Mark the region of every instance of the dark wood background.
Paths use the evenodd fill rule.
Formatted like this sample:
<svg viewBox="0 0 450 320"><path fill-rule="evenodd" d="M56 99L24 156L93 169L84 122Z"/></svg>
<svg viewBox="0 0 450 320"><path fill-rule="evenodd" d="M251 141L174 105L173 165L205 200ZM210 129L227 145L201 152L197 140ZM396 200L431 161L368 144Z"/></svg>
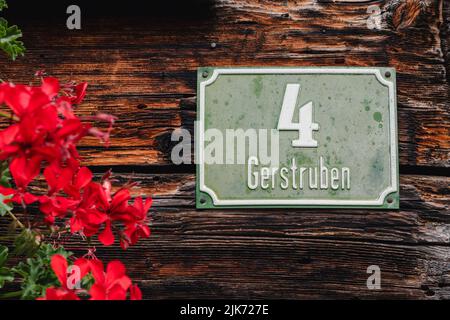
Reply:
<svg viewBox="0 0 450 320"><path fill-rule="evenodd" d="M83 140L82 151L86 164L99 174L112 167L118 181L141 181L134 193L151 195L154 199L152 213L152 236L126 251L117 247L98 247L97 255L107 260L120 258L140 285L147 299L186 298L450 298L450 137L450 52L450 2L446 0L365 1L361 0L298 0L260 1L256 0L154 1L151 7L134 0L115 4L108 1L39 1L37 5L21 0L13 0L6 14L10 21L21 26L28 52L12 64L3 57L0 66L0 78L17 82L30 82L36 69L44 69L50 74L66 80L88 81L90 85L85 103L79 107L79 114L92 114L98 111L111 113L119 117L110 148L105 148L93 139ZM174 166L170 160L170 133L180 127L193 130L196 93L196 68L200 66L393 66L397 71L401 190L401 209L397 211L353 210L262 210L196 211L194 205L195 165ZM67 4L78 3L82 11L82 30L71 31L65 28ZM368 6L376 4L383 8L383 22L380 30L367 28ZM366 286L368 265L380 265L382 290L368 290ZM75 250L83 245L79 238L65 239L66 246Z"/></svg>

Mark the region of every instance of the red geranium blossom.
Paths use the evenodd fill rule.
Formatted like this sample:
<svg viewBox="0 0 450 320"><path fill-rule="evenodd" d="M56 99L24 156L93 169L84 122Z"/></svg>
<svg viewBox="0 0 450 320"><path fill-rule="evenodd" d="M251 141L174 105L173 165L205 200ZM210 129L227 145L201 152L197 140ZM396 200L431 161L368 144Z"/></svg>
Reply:
<svg viewBox="0 0 450 320"><path fill-rule="evenodd" d="M57 254L52 256L51 263L51 267L58 279L62 287L57 288L53 287L46 288L46 295L38 300L79 300L75 289L69 286L67 272L68 274L68 263L65 257ZM73 264L79 268L80 272L78 282L89 272L89 261L83 258L79 258Z"/></svg>
<svg viewBox="0 0 450 320"><path fill-rule="evenodd" d="M60 83L57 78L45 77L44 71L37 74L43 82L37 86L31 86L9 83L0 83L0 106L6 106L10 111L10 116L2 112L0 115L10 117L11 125L0 131L0 161L8 161L14 187L0 187L0 193L7 196L4 201L18 203L24 207L37 201L46 223L51 225L62 221L67 228L53 227L52 231L70 232L89 237L98 236L99 241L105 245L112 245L117 235L120 240L120 245L125 249L134 244L140 239L149 237L150 232L147 215L152 203L151 197L144 201L140 196L131 204L130 184L112 192L111 172L106 173L99 183L94 181L94 174L86 167L82 167L77 145L83 137L88 135L100 138L107 145L116 116L101 113L96 115L80 117L76 115L74 105L80 104L86 93L87 83ZM142 299L142 294L138 287L132 284L125 272L125 267L118 261L111 262L104 273L102 262L98 260L77 259L74 264L82 269L81 279L90 271L95 279L95 284L90 288L85 288L82 293L90 292L92 299L124 299L129 295L130 299ZM42 299L54 300L79 299L79 292L69 287L67 283L67 272L68 262L63 256L55 255L51 261L51 267L62 285L58 288L50 287ZM49 186L44 194L31 192L30 184L42 175ZM92 126L93 121L103 121L110 125L105 131Z"/></svg>
<svg viewBox="0 0 450 320"><path fill-rule="evenodd" d="M24 189L23 188L17 189L9 188L1 186L0 187L0 194L4 195L5 196L12 196L10 197L5 199L4 202L7 203L13 202L22 204L23 205L27 205L32 203L40 199L36 196L28 192Z"/></svg>
<svg viewBox="0 0 450 320"><path fill-rule="evenodd" d="M128 289L132 288L130 291L130 298L133 300L139 300L141 293L137 286L132 286L132 283L130 279L126 274L126 270L123 264L119 261L113 261L108 264L105 274L104 269L102 262L98 260L91 260L91 270L95 281L90 290L91 300L125 300L126 298Z"/></svg>
<svg viewBox="0 0 450 320"><path fill-rule="evenodd" d="M148 226L148 219L147 214L152 204L152 199L150 198L146 199L144 203L142 197L137 197L134 202L134 205L129 208L130 217L125 223L125 229L121 240L121 244L122 248L126 249L129 245L133 245L141 238L148 238L150 235L150 230Z"/></svg>
<svg viewBox="0 0 450 320"><path fill-rule="evenodd" d="M16 85L9 83L0 85L0 104L4 104L9 107L14 115L12 119L16 121L4 130L0 131L0 160L10 159L10 171L18 188L26 188L31 181L39 174L43 162L55 165L70 165L72 158L77 159L76 144L83 137L89 133L90 125L83 123L76 117L66 119L60 111L60 105L63 101L66 108L72 108L66 101L58 98L60 86L58 80L54 78L43 78L41 86L32 86Z"/></svg>
<svg viewBox="0 0 450 320"><path fill-rule="evenodd" d="M79 294L89 292L91 300L126 300L128 292L130 300L142 300L142 294L137 285L133 285L130 279L126 274L126 270L123 264L119 261L111 261L108 265L105 273L103 264L100 260L96 259L89 260L84 258L77 259L73 264L79 268L80 281L90 272L95 281L90 288L83 288L77 289L71 288L68 283L68 262L62 255L54 255L51 260L51 267L62 286L57 288L53 287L47 288L45 296L37 299L42 300L80 300ZM79 282L78 285L82 284Z"/></svg>
<svg viewBox="0 0 450 320"><path fill-rule="evenodd" d="M10 169L16 188L0 190L5 194L12 196L10 201L25 204L31 203L39 199L41 211L45 214L45 221L52 224L56 218L64 218L70 216L69 224L72 232L79 232L89 237L99 233L98 238L106 246L114 243L114 228L121 237L121 245L125 248L134 243L140 238L149 236L150 232L145 224L147 220L146 216L150 203L144 205L137 199L134 206L130 206L131 195L127 188L122 188L114 194L111 190L110 173L105 175L100 185L92 181L93 174L88 168L80 167L80 161L76 146L80 139L89 134L100 138L107 143L115 117L106 113L82 118L89 121L99 120L109 123L109 127L105 132L93 127L74 114L73 104L80 103L86 92L87 84L60 84L56 78L45 77L40 86L31 86L4 84L0 86L0 103L5 103L13 112L15 122L8 128L0 132L0 160L10 159ZM36 197L27 191L27 186L41 173L42 165L46 166L43 173L49 187L47 195Z"/></svg>
<svg viewBox="0 0 450 320"><path fill-rule="evenodd" d="M150 235L150 231L147 225L148 221L147 214L151 204L150 198L144 203L142 198L137 198L133 207L129 203L131 198L130 191L126 188L122 188L113 193L109 172L102 179L102 184L91 182L83 189L79 204L73 211L73 215L70 222L72 232L82 231L87 236L92 236L102 229L98 236L99 241L106 246L114 244L115 238L113 228L113 224L121 236L121 244L123 248L127 248L130 244L134 244L141 238L145 238ZM120 226L125 226L125 231L120 231ZM83 176L90 177L86 172Z"/></svg>

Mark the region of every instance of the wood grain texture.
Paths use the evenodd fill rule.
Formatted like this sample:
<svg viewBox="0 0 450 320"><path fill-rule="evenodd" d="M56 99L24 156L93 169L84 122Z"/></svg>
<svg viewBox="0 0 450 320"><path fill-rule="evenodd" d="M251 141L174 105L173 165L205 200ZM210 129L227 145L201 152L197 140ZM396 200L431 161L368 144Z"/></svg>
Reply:
<svg viewBox="0 0 450 320"><path fill-rule="evenodd" d="M129 180L141 182L132 195L153 195L152 236L123 252L118 246L98 247L97 254L106 260L120 258L143 289L145 298L416 298L425 299L450 298L450 157L450 106L449 102L450 64L450 3L445 0L408 1L320 0L289 0L281 1L253 0L191 1L155 1L151 9L145 9L136 1L125 8L95 6L87 1L80 1L83 14L82 31L65 30L65 1L49 6L45 12L36 5L29 10L26 19L11 3L9 19L22 27L28 50L26 57L11 64L0 64L0 78L27 83L36 69L44 68L50 74L69 80L87 81L91 84L86 101L77 111L81 114L92 114L99 111L113 113L119 117L110 148L106 149L93 139L84 139L81 152L86 162L98 175L112 165L117 185ZM173 166L170 161L170 133L177 128L193 129L196 106L196 67L208 66L391 66L397 69L401 199L399 211L290 209L197 211L194 207L195 166ZM382 290L368 290L366 286L368 265L379 265L382 273ZM383 11L380 29L368 29L368 5L379 5ZM60 240L69 248L81 253L84 243L75 237ZM35 192L44 192L42 181L32 186ZM8 226L0 219L0 234Z"/></svg>
<svg viewBox="0 0 450 320"><path fill-rule="evenodd" d="M101 16L90 17L88 6L82 31L78 32L60 28L49 28L50 23L57 24L65 21L30 19L19 21L24 31L24 40L28 45L27 57L13 64L2 64L0 71L3 79L28 82L35 69L44 68L50 74L67 79L87 81L91 84L86 101L79 109L79 114L91 114L99 111L110 112L120 118L109 150L99 148L100 144L91 139L84 140L86 164L133 165L171 163L166 148L157 137L167 135L180 126L192 127L195 113L183 114L181 106L183 98L196 96L196 67L209 65L214 66L319 66L323 65L368 66L391 66L397 69L400 148L400 164L405 165L438 166L449 167L450 138L449 87L441 32L445 29L443 8L443 0L427 1L419 5L416 0L403 3L370 1L386 10L380 29L368 29L367 1L343 2L227 0L216 0L195 14L188 10L183 14L168 15L164 10L154 17L151 10L141 15L116 16L112 18Z"/></svg>
<svg viewBox="0 0 450 320"><path fill-rule="evenodd" d="M195 176L191 174L122 173L114 176L117 185L127 181L140 181L140 186L134 189L133 195L153 195L154 205L151 214L153 236L122 252L119 246L103 247L96 242L98 256L108 260L119 258L125 261L133 277L137 279L147 298L314 298L448 298L450 282L450 186L450 177L407 175L401 177L401 209L396 211L290 209L198 211L194 209ZM367 267L374 264L382 269L382 291L372 291L366 289ZM77 237L58 238L67 248L82 253L86 243ZM43 184L39 183L33 188L35 192L43 192ZM8 227L4 222L0 226L2 232Z"/></svg>

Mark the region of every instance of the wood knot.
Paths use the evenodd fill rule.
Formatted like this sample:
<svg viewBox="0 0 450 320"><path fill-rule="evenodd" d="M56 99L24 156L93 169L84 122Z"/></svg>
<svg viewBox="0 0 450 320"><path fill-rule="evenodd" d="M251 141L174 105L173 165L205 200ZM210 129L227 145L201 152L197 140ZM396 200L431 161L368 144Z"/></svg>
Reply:
<svg viewBox="0 0 450 320"><path fill-rule="evenodd" d="M155 137L156 145L156 149L169 157L172 149L178 142L171 141L172 131L167 131L160 134Z"/></svg>
<svg viewBox="0 0 450 320"><path fill-rule="evenodd" d="M435 295L435 292L433 290L429 288L429 286L422 284L421 287L422 290L424 291L425 295L431 297Z"/></svg>
<svg viewBox="0 0 450 320"><path fill-rule="evenodd" d="M390 22L393 28L400 30L405 29L414 25L419 17L421 12L425 11L428 6L428 0L393 0L385 6L385 11L388 13Z"/></svg>

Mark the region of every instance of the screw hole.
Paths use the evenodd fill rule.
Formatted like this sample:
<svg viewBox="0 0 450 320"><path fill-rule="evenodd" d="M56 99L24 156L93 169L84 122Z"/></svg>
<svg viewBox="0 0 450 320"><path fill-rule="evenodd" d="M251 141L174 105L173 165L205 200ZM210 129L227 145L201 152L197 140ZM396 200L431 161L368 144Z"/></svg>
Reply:
<svg viewBox="0 0 450 320"><path fill-rule="evenodd" d="M206 202L206 199L204 198L200 198L200 202L203 206Z"/></svg>
<svg viewBox="0 0 450 320"><path fill-rule="evenodd" d="M391 72L390 71L386 71L385 73L385 77L388 78L392 77L391 76Z"/></svg>
<svg viewBox="0 0 450 320"><path fill-rule="evenodd" d="M435 292L432 290L427 290L425 293L425 295L430 296L430 297L435 295Z"/></svg>
<svg viewBox="0 0 450 320"><path fill-rule="evenodd" d="M387 203L392 204L394 201L395 200L391 197L388 197L387 199Z"/></svg>
<svg viewBox="0 0 450 320"><path fill-rule="evenodd" d="M207 78L209 74L208 71L204 71L202 74L203 78Z"/></svg>

